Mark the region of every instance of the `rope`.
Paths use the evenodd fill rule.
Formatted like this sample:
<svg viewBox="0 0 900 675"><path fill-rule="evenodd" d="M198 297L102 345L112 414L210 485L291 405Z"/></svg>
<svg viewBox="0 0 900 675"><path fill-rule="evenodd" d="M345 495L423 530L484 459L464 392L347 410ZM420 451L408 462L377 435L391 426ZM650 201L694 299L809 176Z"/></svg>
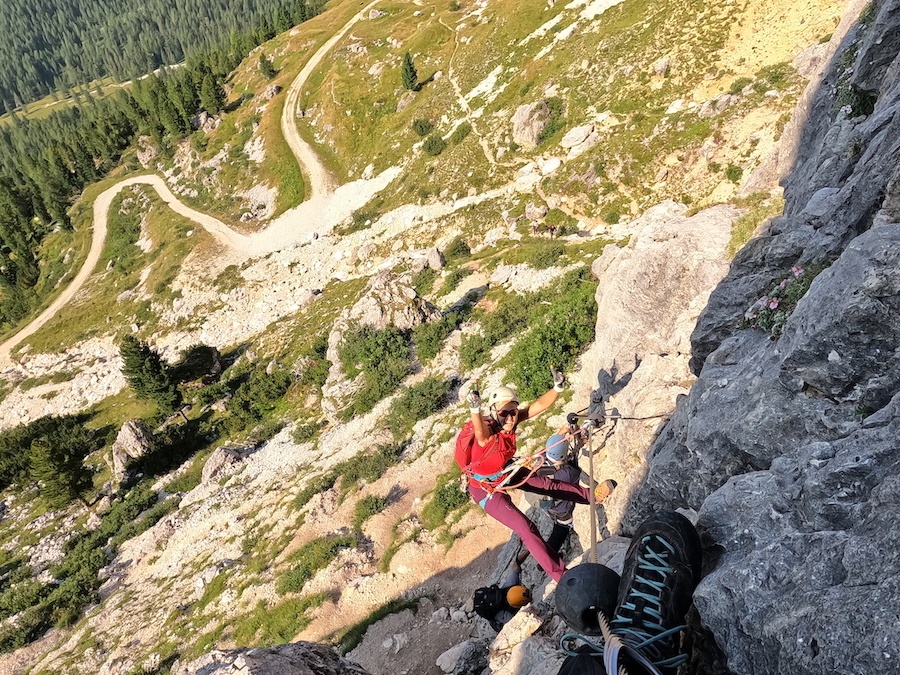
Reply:
<svg viewBox="0 0 900 675"><path fill-rule="evenodd" d="M597 520L595 491L597 486L594 476L594 457L592 449L592 442L593 434L592 429L588 429L589 477L590 475L590 488L589 493L590 515L591 545L589 557L589 562L593 563L597 563L598 559L597 552L597 531L598 525Z"/></svg>
<svg viewBox="0 0 900 675"><path fill-rule="evenodd" d="M662 413L657 415L643 416L644 417L626 416L622 415L617 412L611 412L604 411L604 415L605 419L642 421L654 419L667 419L671 418L672 413ZM591 417L583 413L589 409L585 408L576 413L569 413L573 416L584 419L588 419Z"/></svg>

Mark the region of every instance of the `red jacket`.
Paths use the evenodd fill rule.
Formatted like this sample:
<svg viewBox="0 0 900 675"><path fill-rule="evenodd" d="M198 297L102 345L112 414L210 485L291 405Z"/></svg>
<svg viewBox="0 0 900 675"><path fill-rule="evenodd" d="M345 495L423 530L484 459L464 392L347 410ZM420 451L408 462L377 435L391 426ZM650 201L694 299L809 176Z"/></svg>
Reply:
<svg viewBox="0 0 900 675"><path fill-rule="evenodd" d="M479 445L475 437L472 420L466 423L457 437L455 453L455 461L463 472L470 476L471 482L478 483L478 479L471 479L472 474L480 476L491 476L502 470L514 456L516 452L516 440L515 429L511 432L503 432L499 424L494 419L485 419L487 426L492 435L483 447Z"/></svg>

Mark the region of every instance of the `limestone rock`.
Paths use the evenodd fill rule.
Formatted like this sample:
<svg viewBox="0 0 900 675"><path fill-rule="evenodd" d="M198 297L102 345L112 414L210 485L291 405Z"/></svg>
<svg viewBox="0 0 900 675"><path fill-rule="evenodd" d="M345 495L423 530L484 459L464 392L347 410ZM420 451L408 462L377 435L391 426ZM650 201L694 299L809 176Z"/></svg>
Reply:
<svg viewBox="0 0 900 675"><path fill-rule="evenodd" d="M282 86L275 84L271 84L266 87L262 97L266 100L270 100L280 93L282 90Z"/></svg>
<svg viewBox="0 0 900 675"><path fill-rule="evenodd" d="M578 126L571 129L564 135L559 144L562 147L568 149L583 143L590 135L594 129L594 124L588 124L586 125Z"/></svg>
<svg viewBox="0 0 900 675"><path fill-rule="evenodd" d="M488 640L472 638L447 650L438 657L436 664L443 672L449 675L479 675L488 664Z"/></svg>
<svg viewBox="0 0 900 675"><path fill-rule="evenodd" d="M154 437L141 420L133 419L125 422L121 428L112 447L112 469L114 485L118 485L127 477L127 464L130 459L140 459L153 449Z"/></svg>
<svg viewBox="0 0 900 675"><path fill-rule="evenodd" d="M142 167L146 168L150 167L153 161L158 156L159 151L155 144L150 136L139 136L137 143L137 149L136 156Z"/></svg>
<svg viewBox="0 0 900 675"><path fill-rule="evenodd" d="M900 50L900 32L897 28L900 23L900 0L885 0L881 5L873 24L865 33L853 69L851 84L859 90L869 92L879 92L882 88L886 76L892 70L895 77L897 73L895 61Z"/></svg>
<svg viewBox="0 0 900 675"><path fill-rule="evenodd" d="M526 218L531 221L537 221L543 219L548 214L548 208L546 204L540 204L536 205L530 201L525 208L524 214Z"/></svg>
<svg viewBox="0 0 900 675"><path fill-rule="evenodd" d="M721 113L729 107L738 102L740 97L728 94L722 94L706 102L698 110L697 115L702 118L711 118Z"/></svg>
<svg viewBox="0 0 900 675"><path fill-rule="evenodd" d="M257 449L255 445L247 444L235 446L223 446L216 449L209 457L203 465L201 483L208 484L216 481L232 473Z"/></svg>
<svg viewBox="0 0 900 675"><path fill-rule="evenodd" d="M396 111L399 113L411 104L415 98L415 92L407 89L401 96L398 100L396 107Z"/></svg>
<svg viewBox="0 0 900 675"><path fill-rule="evenodd" d="M514 142L524 149L531 149L536 147L539 138L549 121L551 113L550 109L545 101L541 100L534 103L522 105L517 108L512 118L512 134Z"/></svg>
<svg viewBox="0 0 900 675"><path fill-rule="evenodd" d="M216 650L193 661L182 664L179 660L172 666L172 675L369 675L361 667L354 663L340 658L330 647L320 644L304 642L295 642L268 648Z"/></svg>
<svg viewBox="0 0 900 675"><path fill-rule="evenodd" d="M442 252L436 248L429 248L426 253L427 266L433 270L441 270L446 264L446 262Z"/></svg>

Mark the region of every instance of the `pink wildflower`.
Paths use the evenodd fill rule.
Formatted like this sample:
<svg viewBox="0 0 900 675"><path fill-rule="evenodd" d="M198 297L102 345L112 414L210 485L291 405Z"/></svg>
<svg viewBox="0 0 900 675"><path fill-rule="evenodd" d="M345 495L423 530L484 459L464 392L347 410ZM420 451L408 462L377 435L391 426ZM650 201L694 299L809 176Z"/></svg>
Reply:
<svg viewBox="0 0 900 675"><path fill-rule="evenodd" d="M792 266L791 271L794 276L794 277L798 277L803 274L805 270L801 267L797 266Z"/></svg>
<svg viewBox="0 0 900 675"><path fill-rule="evenodd" d="M780 282L779 287L782 289L786 288L788 281L789 280L785 279Z"/></svg>
<svg viewBox="0 0 900 675"><path fill-rule="evenodd" d="M768 304L768 308L772 310L773 310L777 308L779 304L779 299L777 298L770 298Z"/></svg>

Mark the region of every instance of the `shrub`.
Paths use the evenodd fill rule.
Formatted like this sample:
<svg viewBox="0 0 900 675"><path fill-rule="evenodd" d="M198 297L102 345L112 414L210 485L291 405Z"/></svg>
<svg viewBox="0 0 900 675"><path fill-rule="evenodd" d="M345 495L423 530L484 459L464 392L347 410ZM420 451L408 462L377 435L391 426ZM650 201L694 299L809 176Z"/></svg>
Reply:
<svg viewBox="0 0 900 675"><path fill-rule="evenodd" d="M450 137L450 142L454 145L458 145L472 132L472 127L470 123L466 121L458 125Z"/></svg>
<svg viewBox="0 0 900 675"><path fill-rule="evenodd" d="M413 277L411 284L417 294L421 297L428 295L433 289L434 283L438 275L437 270L426 266Z"/></svg>
<svg viewBox="0 0 900 675"><path fill-rule="evenodd" d="M322 423L310 423L306 424L298 424L293 431L292 438L295 443L300 444L313 440L318 434L322 427Z"/></svg>
<svg viewBox="0 0 900 675"><path fill-rule="evenodd" d="M459 311L449 312L437 320L417 325L413 332L413 340L416 347L416 352L420 362L425 363L434 358L438 353L448 335L459 327L464 320L470 306L466 305L464 310L462 307Z"/></svg>
<svg viewBox="0 0 900 675"><path fill-rule="evenodd" d="M262 370L254 370L248 379L241 383L226 406L229 416L226 422L228 429L233 432L243 430L262 421L267 414L273 410L277 401L281 399L289 388L292 382L292 376L284 368L277 368L270 374Z"/></svg>
<svg viewBox="0 0 900 675"><path fill-rule="evenodd" d="M341 481L341 494L344 495L358 488L361 483L374 481L380 477L392 466L398 463L402 455L405 446L401 444L378 445L373 452L363 452L350 459L342 462L334 468Z"/></svg>
<svg viewBox="0 0 900 675"><path fill-rule="evenodd" d="M317 607L331 597L326 593L318 593L300 598L290 598L270 608L261 600L250 614L236 620L234 630L234 640L239 644L281 644L289 642L313 620L308 616L308 611Z"/></svg>
<svg viewBox="0 0 900 675"><path fill-rule="evenodd" d="M387 418L387 424L395 438L399 438L417 422L436 412L446 405L448 393L453 384L453 380L444 380L435 376L431 376L408 388L397 398Z"/></svg>
<svg viewBox="0 0 900 675"><path fill-rule="evenodd" d="M518 385L520 395L526 399L534 399L542 394L551 386L550 367L563 371L571 369L578 355L593 340L597 307L594 297L596 285L585 278L585 270L579 270L566 276L560 286L560 291L549 310L533 317L531 331L510 350L507 358L510 365L508 375Z"/></svg>
<svg viewBox="0 0 900 675"><path fill-rule="evenodd" d="M441 154L446 147L446 142L439 135L430 135L423 143L422 148L425 153L431 156L437 156Z"/></svg>
<svg viewBox="0 0 900 675"><path fill-rule="evenodd" d="M747 77L743 77L737 79L733 81L729 88L728 93L732 95L737 95L741 93L744 88L753 83L753 79Z"/></svg>
<svg viewBox="0 0 900 675"><path fill-rule="evenodd" d="M448 244L443 253L445 257L448 261L453 260L459 260L467 258L471 255L471 250L467 243L461 237L457 237Z"/></svg>
<svg viewBox="0 0 900 675"><path fill-rule="evenodd" d="M485 363L490 352L491 347L485 337L481 335L476 334L474 335L464 335L461 342L459 353L462 366L468 369L476 367Z"/></svg>
<svg viewBox="0 0 900 675"><path fill-rule="evenodd" d="M601 213L601 218L608 224L616 224L621 220L621 215L617 208L610 208Z"/></svg>
<svg viewBox="0 0 900 675"><path fill-rule="evenodd" d="M738 183L740 180L743 172L742 168L738 166L733 164L729 164L725 171L725 175L728 180L734 183Z"/></svg>
<svg viewBox="0 0 900 675"><path fill-rule="evenodd" d="M422 510L421 519L423 526L430 530L434 530L444 525L450 513L469 503L469 495L460 489L459 478L459 469L454 469L438 478L435 489L429 501Z"/></svg>
<svg viewBox="0 0 900 675"><path fill-rule="evenodd" d="M302 365L297 382L302 386L310 386L320 392L327 379L328 373L332 363L326 357L328 345L326 334L322 334L317 337L309 347L301 353L300 358Z"/></svg>
<svg viewBox="0 0 900 675"><path fill-rule="evenodd" d="M553 97L546 100L550 113L547 123L537 139L539 145L549 140L559 131L565 126L564 109L564 105L562 101L559 97Z"/></svg>
<svg viewBox="0 0 900 675"><path fill-rule="evenodd" d="M341 549L357 546L357 536L343 536L341 537L324 537L309 542L291 555L288 559L294 564L293 568L281 574L278 579L276 586L277 592L281 594L299 592L307 581L313 577L315 573L326 567L337 555Z"/></svg>
<svg viewBox="0 0 900 675"><path fill-rule="evenodd" d="M526 261L530 266L536 269L546 269L555 265L565 252L565 248L563 244L559 242L554 241L543 243L534 247L528 255Z"/></svg>
<svg viewBox="0 0 900 675"><path fill-rule="evenodd" d="M223 399L230 395L231 391L226 382L218 382L198 389L194 395L194 400L197 405L201 407L205 407Z"/></svg>
<svg viewBox="0 0 900 675"><path fill-rule="evenodd" d="M360 531L363 525L368 519L384 510L388 504L388 498L372 495L368 495L356 503L352 525L355 531Z"/></svg>
<svg viewBox="0 0 900 675"><path fill-rule="evenodd" d="M420 137L424 137L428 135L433 128L433 124L429 120L420 118L413 121L411 126L414 132Z"/></svg>
<svg viewBox="0 0 900 675"><path fill-rule="evenodd" d="M458 11L461 7L460 3L456 0L451 0L448 6L449 11L454 11L452 12Z"/></svg>
<svg viewBox="0 0 900 675"><path fill-rule="evenodd" d="M472 271L466 268L455 268L450 270L444 280L442 291L445 294L449 293L456 289L463 278L472 274Z"/></svg>
<svg viewBox="0 0 900 675"><path fill-rule="evenodd" d="M361 374L366 378L364 385L347 408L341 412L341 418L345 421L358 414L365 414L379 401L396 390L400 383L409 373L411 368L409 344L405 335L395 327L390 326L380 331L365 326L350 333L339 351L339 356L345 373L351 378Z"/></svg>

